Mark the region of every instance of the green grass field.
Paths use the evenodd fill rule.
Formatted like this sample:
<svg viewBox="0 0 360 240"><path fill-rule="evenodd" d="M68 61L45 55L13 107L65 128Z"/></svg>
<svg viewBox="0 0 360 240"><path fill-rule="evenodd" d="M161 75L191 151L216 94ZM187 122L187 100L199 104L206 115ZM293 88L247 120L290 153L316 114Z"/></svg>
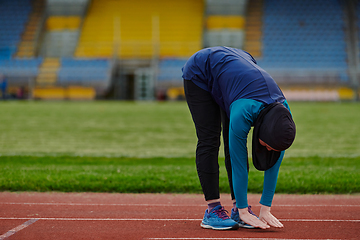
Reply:
<svg viewBox="0 0 360 240"><path fill-rule="evenodd" d="M91 102L55 102L18 101L14 102L0 102L0 191L84 191L107 192L157 192L200 193L201 189L196 172L194 156L196 137L193 124L185 102L107 102L103 101ZM287 152L280 170L277 192L282 193L360 193L360 186L360 103L307 103L289 102L297 127L297 135L294 144ZM262 173L251 167L249 177L249 192L262 192ZM223 154L221 150L219 163L221 167L220 186L222 192L229 192L223 161Z"/></svg>

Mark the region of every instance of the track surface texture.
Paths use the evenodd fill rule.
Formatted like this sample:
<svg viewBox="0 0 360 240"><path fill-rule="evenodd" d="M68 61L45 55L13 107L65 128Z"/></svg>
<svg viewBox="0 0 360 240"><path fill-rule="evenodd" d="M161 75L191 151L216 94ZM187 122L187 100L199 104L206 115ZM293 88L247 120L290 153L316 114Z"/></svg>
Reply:
<svg viewBox="0 0 360 240"><path fill-rule="evenodd" d="M62 193L52 192L48 193L26 192L17 193L9 192L0 192L0 239L25 239L29 240L40 239L154 239L162 240L169 239L248 239L252 240L267 239L360 239L360 195L285 195L279 194L275 195L271 212L284 224L284 228L280 229L271 228L267 230L253 229L242 229L227 231L219 231L200 228L200 225L206 206L203 196L195 194L127 194L105 193ZM254 212L258 215L260 207L260 195L250 194L248 198ZM224 194L220 196L222 204L230 212L231 204L230 195Z"/></svg>

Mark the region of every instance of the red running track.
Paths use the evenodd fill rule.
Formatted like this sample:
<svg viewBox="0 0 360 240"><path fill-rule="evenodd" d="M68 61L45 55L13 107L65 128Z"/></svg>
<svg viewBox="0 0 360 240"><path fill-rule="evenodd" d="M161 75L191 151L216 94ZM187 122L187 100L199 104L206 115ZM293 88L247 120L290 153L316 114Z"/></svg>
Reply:
<svg viewBox="0 0 360 240"><path fill-rule="evenodd" d="M272 213L281 220L285 227L281 229L272 228L268 230L252 229L243 229L227 231L219 231L203 229L200 225L206 206L202 195L186 194L131 194L85 193L19 193L1 192L0 197L0 239L25 239L29 240L38 239L154 239L162 240L169 239L248 239L252 240L267 239L360 239L360 195L276 195L273 202ZM259 213L259 203L260 195L251 194L248 198L255 213ZM221 196L222 202L226 209L231 210L230 196L226 194Z"/></svg>

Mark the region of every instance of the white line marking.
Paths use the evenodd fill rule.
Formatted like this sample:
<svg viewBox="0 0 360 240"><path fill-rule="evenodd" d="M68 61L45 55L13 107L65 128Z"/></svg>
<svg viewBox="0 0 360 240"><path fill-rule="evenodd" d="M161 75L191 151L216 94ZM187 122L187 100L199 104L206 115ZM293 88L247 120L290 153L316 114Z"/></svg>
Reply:
<svg viewBox="0 0 360 240"><path fill-rule="evenodd" d="M280 221L297 222L360 222L360 220L358 219L343 219L345 220L337 219L279 219Z"/></svg>
<svg viewBox="0 0 360 240"><path fill-rule="evenodd" d="M203 205L186 205L166 204L125 204L117 203L113 204L91 203L21 203L3 202L5 203L0 203L0 204L7 205L53 205L76 206L157 206L161 207L168 206L172 207L175 206L185 206L183 207L190 206L198 207L201 206L205 206Z"/></svg>
<svg viewBox="0 0 360 240"><path fill-rule="evenodd" d="M149 219L143 218L66 218L46 217L44 218L36 218L39 220L63 221L200 221L203 219L155 219L147 218ZM339 219L279 219L280 221L293 222L360 222L360 219L347 219L343 220ZM0 220L25 220L30 218L3 217L0 217Z"/></svg>
<svg viewBox="0 0 360 240"><path fill-rule="evenodd" d="M36 218L40 220L60 221L200 221L203 219L147 219L127 218L54 218L51 217L47 218ZM0 220L21 220L30 219L28 218L24 218L0 217Z"/></svg>
<svg viewBox="0 0 360 240"><path fill-rule="evenodd" d="M320 240L318 239L297 239L279 238L147 238L145 239L154 240L199 240L203 239L208 240ZM341 240L339 239L320 239L323 240Z"/></svg>
<svg viewBox="0 0 360 240"><path fill-rule="evenodd" d="M172 207L177 207L181 206L186 207L203 207L206 205L202 204L200 205L178 204L129 204L115 203L111 204L111 203L107 204L101 203L22 203L4 202L0 202L0 204L5 205L55 205L76 206L142 206L167 207L165 206ZM274 205L274 207L360 207L360 205L333 205L329 204L329 205L324 204L314 205L287 205L289 204L284 205L278 204L279 205ZM255 204L251 206L260 206L259 204Z"/></svg>
<svg viewBox="0 0 360 240"><path fill-rule="evenodd" d="M318 239L297 239L279 238L147 238L145 239L154 240L199 240L203 239L208 240L320 240ZM320 239L323 240L341 240L339 239Z"/></svg>
<svg viewBox="0 0 360 240"><path fill-rule="evenodd" d="M2 240L8 237L25 228L37 221L40 219L31 219L26 222L10 230L6 233L0 236L0 240Z"/></svg>
<svg viewBox="0 0 360 240"><path fill-rule="evenodd" d="M306 205L297 205L285 204L281 205L283 204L277 204L273 206L276 207L360 207L360 205L350 205L352 204L345 205L337 204L339 205L325 204L317 204L319 205L315 204L311 205L312 204ZM257 205L260 206L262 205Z"/></svg>

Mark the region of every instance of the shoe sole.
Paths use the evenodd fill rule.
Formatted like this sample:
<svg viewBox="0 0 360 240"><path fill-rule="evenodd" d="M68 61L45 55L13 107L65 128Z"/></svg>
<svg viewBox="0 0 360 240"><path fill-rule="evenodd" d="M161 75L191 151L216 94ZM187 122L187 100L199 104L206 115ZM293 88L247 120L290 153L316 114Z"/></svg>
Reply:
<svg viewBox="0 0 360 240"><path fill-rule="evenodd" d="M250 229L255 229L255 227L250 225L245 225L239 224L239 227Z"/></svg>
<svg viewBox="0 0 360 240"><path fill-rule="evenodd" d="M239 227L244 228L250 229L254 229L255 227L251 225L244 223L246 222L240 221L241 222L234 220L236 219L231 219L238 223Z"/></svg>
<svg viewBox="0 0 360 240"><path fill-rule="evenodd" d="M239 224L236 224L232 226L226 227L216 227L209 225L208 225L201 223L200 225L201 227L206 229L221 230L237 230L239 228Z"/></svg>

